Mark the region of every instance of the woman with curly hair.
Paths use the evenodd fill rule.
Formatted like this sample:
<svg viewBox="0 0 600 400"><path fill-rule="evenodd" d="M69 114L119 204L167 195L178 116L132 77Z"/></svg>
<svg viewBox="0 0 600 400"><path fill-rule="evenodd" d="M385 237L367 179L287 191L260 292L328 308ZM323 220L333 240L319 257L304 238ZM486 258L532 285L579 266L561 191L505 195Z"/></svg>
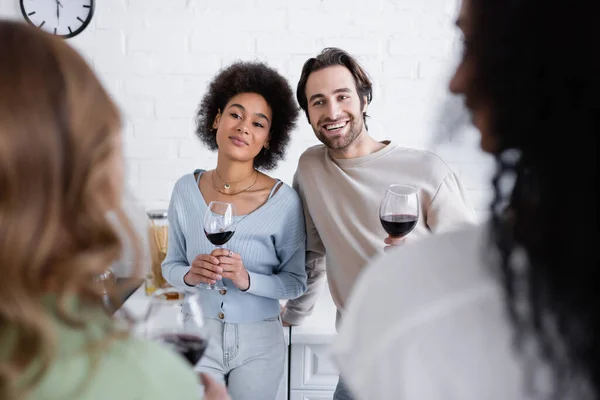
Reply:
<svg viewBox="0 0 600 400"><path fill-rule="evenodd" d="M274 399L284 372L285 344L279 313L279 300L299 297L306 289L304 216L299 197L291 187L261 172L273 168L283 157L298 115L298 110L289 83L276 71L260 62L237 62L219 72L210 84L197 112L197 137L218 154L216 167L210 171L200 170L185 175L176 182L172 195L168 215L170 225L167 256L162 265L163 275L170 284L177 287L195 286L202 283L210 285L222 280L225 289L213 290L199 289L210 335L209 347L197 366L197 370L208 372L226 383L233 399ZM203 232L203 219L211 201L234 203L237 213L236 232L227 243L227 249L215 249Z"/></svg>
<svg viewBox="0 0 600 400"><path fill-rule="evenodd" d="M399 249L372 264L352 295L334 354L343 375L358 399L415 399L507 400L528 399L593 400L600 398L600 322L598 253L596 144L600 128L600 53L596 49L600 34L595 1L566 2L555 0L464 0L457 23L464 35L464 53L450 85L451 92L463 95L475 125L481 133L481 147L497 159L497 169L492 181L495 194L489 223L477 228L443 235ZM386 316L383 323L378 323L381 314Z"/></svg>
<svg viewBox="0 0 600 400"><path fill-rule="evenodd" d="M177 399L195 399L199 397L198 377L183 358L155 343L138 339L130 335L126 321L115 322L103 308L102 291L94 279L120 258L123 246L113 216L117 219L132 244L137 243L137 237L122 209L123 186L120 113L92 71L82 58L62 40L28 25L0 20L0 135L0 396L2 400L31 399L168 399L175 393ZM206 399L227 399L224 389L205 377Z"/></svg>

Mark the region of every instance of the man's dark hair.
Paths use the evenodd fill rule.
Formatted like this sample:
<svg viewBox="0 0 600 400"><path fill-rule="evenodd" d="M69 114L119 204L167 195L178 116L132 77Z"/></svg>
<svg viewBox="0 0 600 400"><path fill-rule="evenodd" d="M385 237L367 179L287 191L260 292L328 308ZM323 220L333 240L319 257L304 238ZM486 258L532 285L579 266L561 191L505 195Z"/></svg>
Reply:
<svg viewBox="0 0 600 400"><path fill-rule="evenodd" d="M358 61L345 51L338 48L331 47L323 49L316 57L309 59L304 63L299 81L297 87L296 97L300 106L305 113L310 124L308 109L308 101L305 92L307 81L311 73L327 67L340 65L346 67L350 72L354 78L357 92L359 96L361 108L362 110L365 104L365 98L368 105L372 100L372 91L373 85L365 69L360 65ZM368 116L366 112L363 115L366 130L367 128L366 119Z"/></svg>

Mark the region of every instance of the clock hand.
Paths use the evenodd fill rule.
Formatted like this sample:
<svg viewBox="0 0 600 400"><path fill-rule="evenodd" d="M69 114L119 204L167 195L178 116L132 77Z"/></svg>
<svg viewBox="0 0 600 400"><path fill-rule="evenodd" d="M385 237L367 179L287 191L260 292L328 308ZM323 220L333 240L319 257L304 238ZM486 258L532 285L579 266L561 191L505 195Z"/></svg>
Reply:
<svg viewBox="0 0 600 400"><path fill-rule="evenodd" d="M63 6L59 0L56 0L57 8L56 6L57 12L57 18L59 22L60 19L60 14L59 7L63 7Z"/></svg>

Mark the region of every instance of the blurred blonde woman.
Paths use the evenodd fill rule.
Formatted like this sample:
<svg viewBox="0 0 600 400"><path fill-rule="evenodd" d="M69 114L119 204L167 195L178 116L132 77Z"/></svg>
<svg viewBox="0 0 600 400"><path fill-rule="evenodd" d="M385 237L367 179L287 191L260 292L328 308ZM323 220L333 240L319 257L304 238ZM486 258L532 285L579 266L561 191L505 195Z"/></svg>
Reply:
<svg viewBox="0 0 600 400"><path fill-rule="evenodd" d="M114 226L107 218L108 211L113 211L135 244L134 234L120 208L123 185L119 112L91 70L80 56L62 41L29 26L0 20L0 210L0 399L162 399L194 399L199 397L198 378L183 359L156 344L131 337L126 329L120 327L103 311L100 291L94 285L94 278L121 257L121 245ZM223 393L216 390L215 400Z"/></svg>

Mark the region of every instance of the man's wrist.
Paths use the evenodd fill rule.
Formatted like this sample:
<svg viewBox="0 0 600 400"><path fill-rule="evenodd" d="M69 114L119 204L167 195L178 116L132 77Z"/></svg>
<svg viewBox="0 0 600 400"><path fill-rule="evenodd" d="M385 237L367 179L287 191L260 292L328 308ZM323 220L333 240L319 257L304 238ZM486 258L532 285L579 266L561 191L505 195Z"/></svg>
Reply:
<svg viewBox="0 0 600 400"><path fill-rule="evenodd" d="M286 308L281 316L282 320L291 326L294 326L301 325L307 316L296 313L290 310L286 307Z"/></svg>

